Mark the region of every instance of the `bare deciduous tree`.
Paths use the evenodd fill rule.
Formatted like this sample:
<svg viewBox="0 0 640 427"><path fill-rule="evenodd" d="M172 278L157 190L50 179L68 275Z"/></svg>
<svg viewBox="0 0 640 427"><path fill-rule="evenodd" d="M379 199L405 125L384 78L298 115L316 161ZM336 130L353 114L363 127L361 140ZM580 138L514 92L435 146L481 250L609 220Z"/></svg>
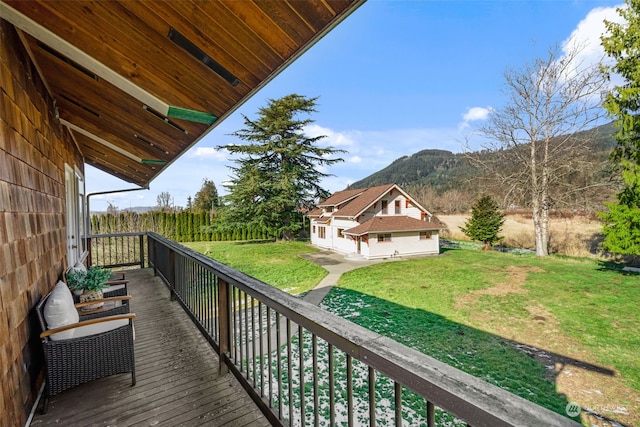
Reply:
<svg viewBox="0 0 640 427"><path fill-rule="evenodd" d="M563 176L587 169L585 152L589 149L587 129L593 128L604 114L601 104L605 81L596 64L590 65L580 63L581 48L575 46L562 56L558 48L549 49L547 57L535 60L520 70L509 69L504 73L508 103L502 108L493 110L489 116L487 124L478 129L478 134L486 140L483 144L484 152L470 153L472 160L478 165L486 169L501 185L505 200L526 200L532 211L536 242L536 255L541 256L548 255L549 233L549 211L571 192L580 191L580 185L573 188L560 188Z"/></svg>
<svg viewBox="0 0 640 427"><path fill-rule="evenodd" d="M173 198L169 192L161 192L157 197L157 206L163 211L171 211L173 206Z"/></svg>

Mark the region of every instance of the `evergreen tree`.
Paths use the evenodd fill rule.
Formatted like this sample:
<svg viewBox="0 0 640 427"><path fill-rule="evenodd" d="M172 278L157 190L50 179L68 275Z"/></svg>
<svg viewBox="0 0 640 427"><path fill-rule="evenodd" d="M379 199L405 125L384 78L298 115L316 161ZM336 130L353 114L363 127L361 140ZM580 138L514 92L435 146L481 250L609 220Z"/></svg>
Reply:
<svg viewBox="0 0 640 427"><path fill-rule="evenodd" d="M192 210L196 212L212 212L216 208L220 206L220 202L217 189L213 181L204 178L201 189L197 192L193 201Z"/></svg>
<svg viewBox="0 0 640 427"><path fill-rule="evenodd" d="M603 228L602 232L605 238L601 246L606 250L618 254L636 256L640 255L640 166L627 161L623 161L622 179L624 187L621 193L617 195L618 203L605 203L608 212L599 212L598 215L603 222Z"/></svg>
<svg viewBox="0 0 640 427"><path fill-rule="evenodd" d="M608 212L598 213L604 224L602 233L605 237L602 247L607 250L618 254L640 256L640 75L638 71L640 67L640 36L640 0L625 0L625 6L617 9L619 15L624 19L623 23L604 21L609 33L601 38L605 53L616 61L614 65L602 67L606 75L615 74L622 77L624 83L608 93L604 105L609 114L615 121L618 131L616 135L617 146L612 155L612 159L621 173L623 189L617 196L618 203L605 203Z"/></svg>
<svg viewBox="0 0 640 427"><path fill-rule="evenodd" d="M315 112L316 98L306 98L294 93L279 99L269 101L267 106L259 109L258 118L254 120L244 117L245 128L232 134L247 144L231 144L221 147L233 154L239 155L232 170L234 175L227 186L229 194L225 199L228 203L220 221L227 224L235 224L242 227L255 226L266 229L272 234L289 241L302 226L294 217L299 208L312 205L319 199L328 197L329 193L320 186L320 179L329 176L315 167L331 165L343 159L331 157L343 151L327 147L319 147L318 143L325 136L309 137L304 134L304 127L314 123L312 119L299 117Z"/></svg>
<svg viewBox="0 0 640 427"><path fill-rule="evenodd" d="M494 242L502 240L499 234L505 219L505 215L501 212L496 202L489 195L483 195L472 207L472 215L470 219L465 222L465 226L460 230L471 239L483 242L484 244L483 250L488 250Z"/></svg>

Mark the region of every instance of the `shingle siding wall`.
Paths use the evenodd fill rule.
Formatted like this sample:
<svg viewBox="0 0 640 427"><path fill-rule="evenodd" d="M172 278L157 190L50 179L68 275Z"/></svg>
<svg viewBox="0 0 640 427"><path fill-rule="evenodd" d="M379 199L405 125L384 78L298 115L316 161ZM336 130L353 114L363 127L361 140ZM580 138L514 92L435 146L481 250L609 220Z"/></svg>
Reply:
<svg viewBox="0 0 640 427"><path fill-rule="evenodd" d="M57 122L52 100L38 75L13 26L0 19L0 294L0 426L23 426L42 382L42 361L39 338L40 332L32 310L42 296L51 289L62 272L66 263L65 198L64 164L78 165L82 169L80 156L68 135Z"/></svg>

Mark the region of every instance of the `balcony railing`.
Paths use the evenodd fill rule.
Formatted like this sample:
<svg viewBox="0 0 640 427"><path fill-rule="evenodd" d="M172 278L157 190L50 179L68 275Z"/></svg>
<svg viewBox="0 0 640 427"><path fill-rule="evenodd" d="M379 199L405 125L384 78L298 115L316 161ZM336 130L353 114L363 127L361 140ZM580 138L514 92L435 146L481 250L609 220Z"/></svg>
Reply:
<svg viewBox="0 0 640 427"><path fill-rule="evenodd" d="M125 265L145 265L144 253L138 249L147 246L149 264L168 286L173 297L179 302L220 357L220 370L231 370L273 425L397 425L465 425L494 427L507 426L577 426L575 422L385 337L354 324L154 233L135 236L139 241L139 248L120 250L120 258ZM99 248L101 239L130 239L132 234L92 236L92 244ZM113 247L122 247L109 240ZM103 258L113 264L112 258Z"/></svg>
<svg viewBox="0 0 640 427"><path fill-rule="evenodd" d="M126 233L91 235L87 237L88 261L90 265L98 265L106 268L121 267L128 267L137 266L141 268L145 268L145 255L148 251L146 243L146 237L147 233L138 232Z"/></svg>

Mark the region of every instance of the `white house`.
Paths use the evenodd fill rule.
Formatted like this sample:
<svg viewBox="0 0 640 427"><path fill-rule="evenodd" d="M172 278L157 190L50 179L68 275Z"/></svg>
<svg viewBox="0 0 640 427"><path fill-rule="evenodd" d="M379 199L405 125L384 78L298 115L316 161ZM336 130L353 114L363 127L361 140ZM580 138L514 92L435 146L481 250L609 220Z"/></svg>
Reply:
<svg viewBox="0 0 640 427"><path fill-rule="evenodd" d="M395 183L380 186L358 189L349 189L335 193L307 214L310 219L310 229L311 243L316 246L350 255L358 255L367 259L384 258L396 256L439 254L439 232L447 227Z"/></svg>

